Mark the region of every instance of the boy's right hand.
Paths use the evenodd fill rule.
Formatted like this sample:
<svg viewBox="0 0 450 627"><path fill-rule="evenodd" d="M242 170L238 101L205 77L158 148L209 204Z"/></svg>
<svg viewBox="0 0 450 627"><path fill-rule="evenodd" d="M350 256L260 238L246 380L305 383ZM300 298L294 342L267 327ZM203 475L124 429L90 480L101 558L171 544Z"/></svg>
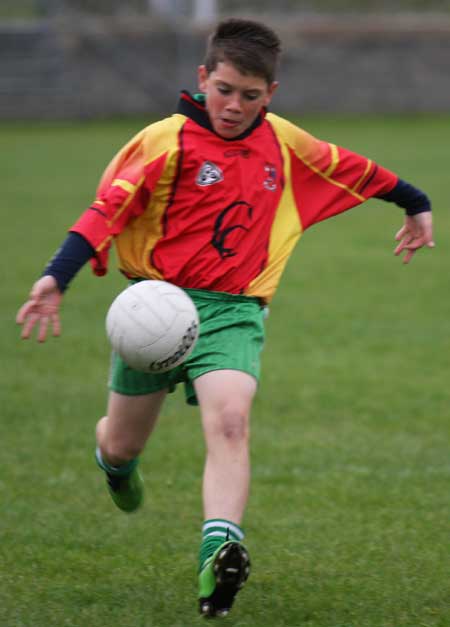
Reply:
<svg viewBox="0 0 450 627"><path fill-rule="evenodd" d="M34 284L30 293L29 299L20 309L17 314L16 319L17 323L23 325L23 329L21 335L22 339L29 339L35 325L39 324L37 339L40 342L44 342L46 338L49 325L51 325L53 336L59 336L61 331L59 313L59 309L62 298L62 294L58 288L56 280L53 276L47 275L42 277Z"/></svg>

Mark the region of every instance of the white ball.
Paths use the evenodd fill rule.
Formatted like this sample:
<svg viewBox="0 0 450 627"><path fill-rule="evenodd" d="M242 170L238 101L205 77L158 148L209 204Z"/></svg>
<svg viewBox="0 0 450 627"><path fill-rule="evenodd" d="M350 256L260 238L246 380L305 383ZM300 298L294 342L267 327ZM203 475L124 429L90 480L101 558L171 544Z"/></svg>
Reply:
<svg viewBox="0 0 450 627"><path fill-rule="evenodd" d="M164 281L152 280L144 280L132 285L119 294L112 303L106 316L106 328L108 337L114 351L116 351L128 365L137 370L152 373L159 373L168 371L182 363L191 353L198 339L199 327L198 313L192 300L186 292L176 286Z"/></svg>

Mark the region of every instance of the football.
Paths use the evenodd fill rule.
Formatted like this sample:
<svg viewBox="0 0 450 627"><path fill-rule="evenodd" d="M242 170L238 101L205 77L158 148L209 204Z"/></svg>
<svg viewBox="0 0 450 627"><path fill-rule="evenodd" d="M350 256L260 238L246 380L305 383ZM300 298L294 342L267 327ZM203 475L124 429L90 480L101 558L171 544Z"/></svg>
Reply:
<svg viewBox="0 0 450 627"><path fill-rule="evenodd" d="M120 293L111 304L106 317L106 332L112 347L129 366L140 371L152 373L160 373L168 371L182 363L192 352L197 341L199 330L199 319L197 310L192 300L184 290L165 281L153 280L144 280L130 286Z"/></svg>

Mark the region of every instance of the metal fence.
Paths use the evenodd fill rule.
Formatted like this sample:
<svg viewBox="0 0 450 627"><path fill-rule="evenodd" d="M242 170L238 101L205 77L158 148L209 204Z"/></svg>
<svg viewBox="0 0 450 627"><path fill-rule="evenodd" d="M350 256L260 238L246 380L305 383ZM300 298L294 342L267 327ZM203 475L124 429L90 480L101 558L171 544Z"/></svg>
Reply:
<svg viewBox="0 0 450 627"><path fill-rule="evenodd" d="M203 58L205 38L215 17L241 13L244 3L232 0L56 0L0 0L0 119L25 118L77 118L129 114L160 114L171 110L181 88L196 89L195 69ZM450 112L450 0L397 0L394 7L436 9L442 12L370 13L347 13L336 9L354 6L353 0L314 0L314 7L323 9L323 13L307 12L313 1L277 0L276 4L265 0L245 1L245 15L261 17L277 30L283 42L283 55L279 78L288 89L278 90L274 103L280 112ZM383 7L389 4L383 0L358 0L358 7ZM325 11L332 5L335 13Z"/></svg>
<svg viewBox="0 0 450 627"><path fill-rule="evenodd" d="M169 18L192 17L213 19L228 14L257 13L284 15L304 12L309 13L340 13L345 12L370 13L397 13L408 11L450 13L450 0L376 0L276 0L248 0L244 3L240 0L129 0L125 2L121 0L2 0L0 7L0 20L25 18L31 19L68 14L77 15L139 15L160 14Z"/></svg>

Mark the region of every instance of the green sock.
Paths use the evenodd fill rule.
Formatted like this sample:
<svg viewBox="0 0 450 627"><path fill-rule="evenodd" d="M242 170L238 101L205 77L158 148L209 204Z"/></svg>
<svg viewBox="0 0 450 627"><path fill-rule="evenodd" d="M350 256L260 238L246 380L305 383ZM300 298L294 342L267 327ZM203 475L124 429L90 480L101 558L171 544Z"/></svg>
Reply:
<svg viewBox="0 0 450 627"><path fill-rule="evenodd" d="M223 519L211 519L205 521L202 528L202 541L199 556L200 571L206 560L213 555L220 545L229 540L241 542L244 537L244 533L240 526L230 521Z"/></svg>
<svg viewBox="0 0 450 627"><path fill-rule="evenodd" d="M113 466L104 461L101 454L100 450L97 446L95 455L98 466L107 473L111 475L122 477L129 475L134 469L138 463L138 458L129 461L122 465L118 466Z"/></svg>

